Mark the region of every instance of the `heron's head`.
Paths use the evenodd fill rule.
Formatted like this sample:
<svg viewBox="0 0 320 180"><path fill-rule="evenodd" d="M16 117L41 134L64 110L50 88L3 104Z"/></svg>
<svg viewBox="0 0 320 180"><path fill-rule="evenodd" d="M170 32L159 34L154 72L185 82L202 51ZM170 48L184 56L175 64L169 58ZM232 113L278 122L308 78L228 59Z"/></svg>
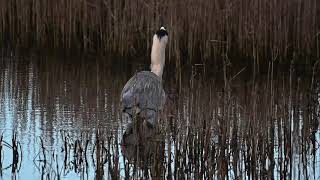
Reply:
<svg viewBox="0 0 320 180"><path fill-rule="evenodd" d="M153 38L153 42L155 44L153 45L158 44L162 47L165 47L168 41L168 33L164 27L161 27L155 34Z"/></svg>

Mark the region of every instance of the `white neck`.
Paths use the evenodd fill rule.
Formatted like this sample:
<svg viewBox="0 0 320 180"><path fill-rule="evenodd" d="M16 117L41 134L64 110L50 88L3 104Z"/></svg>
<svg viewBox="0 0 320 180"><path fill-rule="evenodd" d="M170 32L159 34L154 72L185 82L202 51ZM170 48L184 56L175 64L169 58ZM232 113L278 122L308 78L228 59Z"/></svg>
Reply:
<svg viewBox="0 0 320 180"><path fill-rule="evenodd" d="M151 53L151 64L150 69L151 67L151 72L155 73L157 75L161 78L162 78L163 70L165 63L165 54L166 40L168 39L162 39L164 38L168 38L166 37L161 38L161 41L155 34L153 38L153 43Z"/></svg>

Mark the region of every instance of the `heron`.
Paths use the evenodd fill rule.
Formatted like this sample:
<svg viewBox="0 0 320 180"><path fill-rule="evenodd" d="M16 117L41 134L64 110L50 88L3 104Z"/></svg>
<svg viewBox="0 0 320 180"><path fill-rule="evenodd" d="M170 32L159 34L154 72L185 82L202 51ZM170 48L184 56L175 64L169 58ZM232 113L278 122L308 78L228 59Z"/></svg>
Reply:
<svg viewBox="0 0 320 180"><path fill-rule="evenodd" d="M123 113L132 121L136 118L142 119L143 124L150 128L154 128L157 124L159 111L160 112L163 108L166 100L166 96L163 88L162 81L163 70L165 65L165 51L168 40L168 35L167 31L163 26L158 30L157 30L153 37L153 41L151 51L151 63L150 67L151 71L143 71L139 72L134 75L129 80L125 85L121 93L120 102Z"/></svg>

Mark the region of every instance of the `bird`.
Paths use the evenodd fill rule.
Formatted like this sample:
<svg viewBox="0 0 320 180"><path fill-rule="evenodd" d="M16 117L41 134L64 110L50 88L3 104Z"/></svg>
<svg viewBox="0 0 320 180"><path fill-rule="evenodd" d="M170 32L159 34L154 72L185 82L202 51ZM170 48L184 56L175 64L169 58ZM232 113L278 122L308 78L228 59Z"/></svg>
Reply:
<svg viewBox="0 0 320 180"><path fill-rule="evenodd" d="M168 34L167 30L162 26L153 36L151 52L151 60L150 71L142 71L135 74L129 80L125 85L121 92L120 102L122 111L125 116L129 118L130 121L134 121L135 118L139 118L142 119L144 124L151 128L155 127L157 125L159 112L163 109L166 100L166 96L165 92L163 88L163 84L162 77L165 64L165 51L168 41Z"/></svg>

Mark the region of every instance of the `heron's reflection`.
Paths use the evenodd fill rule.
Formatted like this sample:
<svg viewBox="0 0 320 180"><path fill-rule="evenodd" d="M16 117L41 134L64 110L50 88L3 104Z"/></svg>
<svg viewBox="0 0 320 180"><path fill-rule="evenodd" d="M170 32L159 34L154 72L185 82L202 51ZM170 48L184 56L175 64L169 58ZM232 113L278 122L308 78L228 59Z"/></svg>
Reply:
<svg viewBox="0 0 320 180"><path fill-rule="evenodd" d="M122 148L122 152L125 157L129 162L130 163L135 163L138 165L145 165L149 166L151 164L153 155L156 151L156 128L153 126L147 121L138 121L140 120L128 123L122 138L121 146Z"/></svg>

